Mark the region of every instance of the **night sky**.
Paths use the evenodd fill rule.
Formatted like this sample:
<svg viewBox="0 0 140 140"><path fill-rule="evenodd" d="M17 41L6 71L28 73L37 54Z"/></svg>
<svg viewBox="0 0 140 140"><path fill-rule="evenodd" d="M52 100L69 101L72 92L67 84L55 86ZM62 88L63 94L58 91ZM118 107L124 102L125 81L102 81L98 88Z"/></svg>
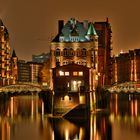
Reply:
<svg viewBox="0 0 140 140"><path fill-rule="evenodd" d="M12 49L14 48L16 52L19 59L31 60L32 54L37 54L44 53L48 52L50 48L49 44L52 38L56 35L58 26L57 22L59 19L63 19L66 21L70 19L71 17L75 17L77 20L82 21L86 19L93 22L98 21L105 21L107 16L108 17L112 27L113 37L112 39L113 43L113 53L115 54L121 51L121 50L126 51L130 49L139 48L140 44L140 7L139 9L140 4L139 0L106 0L84 0L86 1L78 0L72 0L68 1L64 0L0 0L0 17L7 28L8 28L10 36L10 45Z"/></svg>

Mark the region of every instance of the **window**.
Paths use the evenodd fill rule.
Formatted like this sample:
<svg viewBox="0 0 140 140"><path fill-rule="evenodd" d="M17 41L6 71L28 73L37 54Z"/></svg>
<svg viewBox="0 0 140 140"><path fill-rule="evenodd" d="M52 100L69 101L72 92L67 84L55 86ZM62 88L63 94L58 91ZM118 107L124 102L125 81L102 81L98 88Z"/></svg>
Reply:
<svg viewBox="0 0 140 140"><path fill-rule="evenodd" d="M76 51L77 57L80 57L81 55L81 49L77 49Z"/></svg>
<svg viewBox="0 0 140 140"><path fill-rule="evenodd" d="M69 76L69 72L65 72L65 76Z"/></svg>
<svg viewBox="0 0 140 140"><path fill-rule="evenodd" d="M70 48L69 51L69 56L74 56L74 52L72 48Z"/></svg>
<svg viewBox="0 0 140 140"><path fill-rule="evenodd" d="M68 51L65 47L65 49L63 49L63 55L65 58L68 54Z"/></svg>
<svg viewBox="0 0 140 140"><path fill-rule="evenodd" d="M84 47L82 50L82 56L85 57L86 57L86 49Z"/></svg>
<svg viewBox="0 0 140 140"><path fill-rule="evenodd" d="M77 76L78 74L78 72L73 72L73 76Z"/></svg>
<svg viewBox="0 0 140 140"><path fill-rule="evenodd" d="M83 76L83 72L81 70L78 75L81 76Z"/></svg>
<svg viewBox="0 0 140 140"><path fill-rule="evenodd" d="M60 49L57 48L56 51L56 57L59 56L60 56Z"/></svg>
<svg viewBox="0 0 140 140"><path fill-rule="evenodd" d="M64 76L64 72L63 71L59 71L59 75L62 76Z"/></svg>

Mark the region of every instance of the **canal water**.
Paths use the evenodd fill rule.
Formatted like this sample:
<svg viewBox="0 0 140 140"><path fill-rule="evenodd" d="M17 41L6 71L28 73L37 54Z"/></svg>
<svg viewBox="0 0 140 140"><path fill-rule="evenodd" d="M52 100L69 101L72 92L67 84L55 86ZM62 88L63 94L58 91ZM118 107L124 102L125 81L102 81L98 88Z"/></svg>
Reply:
<svg viewBox="0 0 140 140"><path fill-rule="evenodd" d="M140 98L138 94L137 96L131 95L123 95L125 94L120 95L112 93L106 109L97 109L95 113L91 113L91 114L88 120L67 120L63 118L53 118L46 114L46 107L44 103L37 95L29 96L18 96L12 97L7 101L5 102L1 100L0 103L0 140L139 140L140 138Z"/></svg>

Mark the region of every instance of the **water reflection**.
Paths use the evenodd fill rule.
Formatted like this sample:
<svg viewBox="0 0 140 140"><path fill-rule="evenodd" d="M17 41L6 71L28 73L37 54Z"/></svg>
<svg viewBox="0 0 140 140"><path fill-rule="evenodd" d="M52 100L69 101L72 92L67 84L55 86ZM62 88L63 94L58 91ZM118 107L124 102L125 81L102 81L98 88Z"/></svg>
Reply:
<svg viewBox="0 0 140 140"><path fill-rule="evenodd" d="M136 140L140 139L140 98L138 94L137 96L131 95L125 95L111 94L111 96L109 104L108 109L98 112L92 114L88 119L82 120L67 120L63 118L53 118L48 116L45 111L46 105L43 101L36 96L20 96L12 97L6 102L0 101L0 140L32 140L30 139L37 140L125 140L123 139L132 140Z"/></svg>

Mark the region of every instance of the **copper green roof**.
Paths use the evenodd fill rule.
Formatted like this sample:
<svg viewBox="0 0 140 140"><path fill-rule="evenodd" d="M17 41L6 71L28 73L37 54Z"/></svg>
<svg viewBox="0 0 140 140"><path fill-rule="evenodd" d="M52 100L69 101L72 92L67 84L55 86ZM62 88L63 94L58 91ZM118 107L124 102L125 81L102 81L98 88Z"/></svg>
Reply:
<svg viewBox="0 0 140 140"><path fill-rule="evenodd" d="M97 35L96 31L93 25L93 23L90 23L87 33L87 35Z"/></svg>

